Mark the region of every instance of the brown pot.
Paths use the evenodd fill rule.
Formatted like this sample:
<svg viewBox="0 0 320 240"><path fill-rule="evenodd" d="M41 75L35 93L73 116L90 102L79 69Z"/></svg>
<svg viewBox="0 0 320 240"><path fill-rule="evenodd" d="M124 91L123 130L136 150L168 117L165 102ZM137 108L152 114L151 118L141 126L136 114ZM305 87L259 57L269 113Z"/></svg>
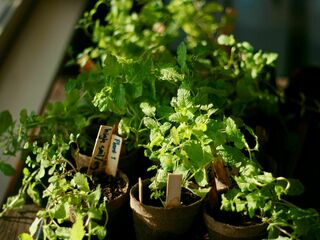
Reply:
<svg viewBox="0 0 320 240"><path fill-rule="evenodd" d="M161 207L157 207L143 204L138 201L138 182L130 189L130 204L133 214L133 219L135 234L137 240L163 240L168 239L172 240L181 239L193 239L189 237L194 234L193 230L196 229L196 225L201 219L201 210L203 199L201 199L189 205L170 209ZM146 189L150 182L149 180L143 180L143 187Z"/></svg>
<svg viewBox="0 0 320 240"><path fill-rule="evenodd" d="M106 206L108 212L107 235L107 239L130 239L133 233L132 221L132 217L131 212L129 205L129 180L126 174L118 170L118 173L125 183L126 183L123 190L125 193L108 202ZM122 230L126 227L126 231Z"/></svg>
<svg viewBox="0 0 320 240"><path fill-rule="evenodd" d="M203 215L205 224L207 228L210 240L259 240L264 239L267 235L267 223L262 223L245 226L236 226L228 224L218 221L211 216L204 209Z"/></svg>

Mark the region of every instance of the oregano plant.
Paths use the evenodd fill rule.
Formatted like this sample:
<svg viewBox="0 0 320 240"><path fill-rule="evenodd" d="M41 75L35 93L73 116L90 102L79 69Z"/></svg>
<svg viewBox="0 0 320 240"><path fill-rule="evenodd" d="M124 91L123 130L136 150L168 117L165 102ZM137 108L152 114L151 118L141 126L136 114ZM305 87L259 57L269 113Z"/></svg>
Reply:
<svg viewBox="0 0 320 240"><path fill-rule="evenodd" d="M100 239L104 239L106 235L106 225L108 221L108 214L106 204L108 200L103 196L101 185L96 183L92 176L82 172L77 169L71 157L71 146L77 143L77 137L71 134L68 141L53 135L51 142L40 144L36 141L30 144L26 143L24 147L29 150L30 154L26 160L26 165L23 171L23 175L22 184L17 194L8 198L6 203L2 206L2 210L0 216L2 216L9 210L21 207L27 202L31 201L40 207L36 218L30 228L30 234L25 233L21 235L22 239L34 236L40 231L42 231L44 239L55 239L59 238L78 239L91 239L94 235Z"/></svg>

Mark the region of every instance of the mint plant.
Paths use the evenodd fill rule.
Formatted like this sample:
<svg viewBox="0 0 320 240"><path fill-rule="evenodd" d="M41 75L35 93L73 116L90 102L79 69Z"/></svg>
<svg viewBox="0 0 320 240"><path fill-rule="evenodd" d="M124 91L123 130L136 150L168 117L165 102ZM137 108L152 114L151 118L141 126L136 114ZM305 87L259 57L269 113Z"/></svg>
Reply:
<svg viewBox="0 0 320 240"><path fill-rule="evenodd" d="M156 169L156 174L152 180L150 187L153 192L152 196L161 199L164 195L167 177L168 173L180 173L184 176L182 186L203 198L209 191L211 187L208 181L208 170L213 160L222 158L229 166L245 165L251 161L253 151L257 150L258 144L251 148L248 144L242 131L246 129L253 133L250 128L240 123L230 117L226 117L216 108L211 104L203 105L197 103L197 98L191 96L190 90L183 88L178 88L177 97L172 98L171 107L165 109L157 108L147 103L142 103L141 108L145 115L143 121L149 132L149 141L145 146L145 154L156 163L151 169Z"/></svg>

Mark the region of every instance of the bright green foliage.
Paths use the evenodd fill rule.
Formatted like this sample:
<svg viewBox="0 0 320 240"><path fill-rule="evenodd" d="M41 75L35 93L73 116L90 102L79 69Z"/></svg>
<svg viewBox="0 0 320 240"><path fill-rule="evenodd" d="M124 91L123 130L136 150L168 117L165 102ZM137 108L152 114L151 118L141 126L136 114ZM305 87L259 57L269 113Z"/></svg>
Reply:
<svg viewBox="0 0 320 240"><path fill-rule="evenodd" d="M201 105L195 104L195 98L191 95L190 91L184 88L179 88L176 97L172 98L171 105L171 113L168 115L162 113L155 108L146 103L141 104L142 111L146 114L143 120L145 125L149 130L149 142L144 146L146 150L145 153L150 159L155 161L156 165L157 173L150 186L153 191L153 197L162 197L168 173L183 173L183 187L187 188L202 197L207 193L210 187L208 183L206 169L211 162L219 155L225 162L231 166L239 166L251 161L249 152L253 151L253 149L249 149L243 134L234 120L220 115L212 104L206 105ZM190 182L195 182L199 188L190 187ZM227 148L229 155L224 153Z"/></svg>
<svg viewBox="0 0 320 240"><path fill-rule="evenodd" d="M314 209L302 209L285 200L285 196L290 194L290 189L296 187L291 185L295 182L282 177L275 178L271 173L265 172L253 165L249 164L240 168L239 175L234 177L237 187L231 189L226 193L222 195L222 200L221 209L229 211L240 212L252 218L260 218L264 222L268 222L269 239L319 239L320 227L320 214Z"/></svg>
<svg viewBox="0 0 320 240"><path fill-rule="evenodd" d="M26 166L23 171L23 175L22 186L16 196L11 196L3 206L3 210L0 215L2 215L7 211L22 206L29 197L36 204L46 208L37 212L37 217L30 228L30 236L34 235L41 225L45 239L55 239L59 238L68 239L81 239L85 237L89 239L94 235L103 240L106 235L106 226L108 218L106 203L102 196L100 184L93 189L89 186L94 186L90 176L77 171L70 161L65 157L68 153L70 144L76 142L77 138L71 134L68 143L54 135L51 142L46 142L40 147L36 141L31 144L26 144L25 147L29 150L30 154L26 161ZM28 235L23 234L20 238L25 239Z"/></svg>
<svg viewBox="0 0 320 240"><path fill-rule="evenodd" d="M117 1L99 0L93 8L85 12L82 18L79 22L79 27L85 31L92 40L92 46L84 50L82 54L88 54L92 59L96 59L103 64L105 59L109 53L122 57L127 57L131 58L140 55L147 50L157 49L161 46L174 47L176 43L181 41L181 39L186 38L189 48L193 49L213 44L216 33L225 25L227 15L223 14L224 8L217 3L207 3L203 0L189 1L172 0L166 3L160 0L140 1L127 0ZM97 15L98 11L102 16ZM101 12L106 14L103 16Z"/></svg>

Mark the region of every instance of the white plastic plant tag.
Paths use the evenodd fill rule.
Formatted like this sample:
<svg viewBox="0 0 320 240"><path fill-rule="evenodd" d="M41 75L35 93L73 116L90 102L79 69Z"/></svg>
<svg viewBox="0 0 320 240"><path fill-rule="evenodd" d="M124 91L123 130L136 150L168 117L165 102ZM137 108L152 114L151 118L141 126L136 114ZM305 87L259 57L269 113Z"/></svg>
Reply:
<svg viewBox="0 0 320 240"><path fill-rule="evenodd" d="M113 134L111 138L108 154L106 166L106 173L109 175L116 176L118 165L121 149L122 142L122 138L114 134Z"/></svg>
<svg viewBox="0 0 320 240"><path fill-rule="evenodd" d="M166 208L170 208L179 207L181 204L181 190L182 174L176 174L170 173L172 174L168 174L167 180L166 199Z"/></svg>
<svg viewBox="0 0 320 240"><path fill-rule="evenodd" d="M107 156L111 139L112 134L114 130L114 127L109 126L101 125L99 129L93 150L88 169L88 174L90 174L94 171L103 171L103 168L105 164L104 162Z"/></svg>

